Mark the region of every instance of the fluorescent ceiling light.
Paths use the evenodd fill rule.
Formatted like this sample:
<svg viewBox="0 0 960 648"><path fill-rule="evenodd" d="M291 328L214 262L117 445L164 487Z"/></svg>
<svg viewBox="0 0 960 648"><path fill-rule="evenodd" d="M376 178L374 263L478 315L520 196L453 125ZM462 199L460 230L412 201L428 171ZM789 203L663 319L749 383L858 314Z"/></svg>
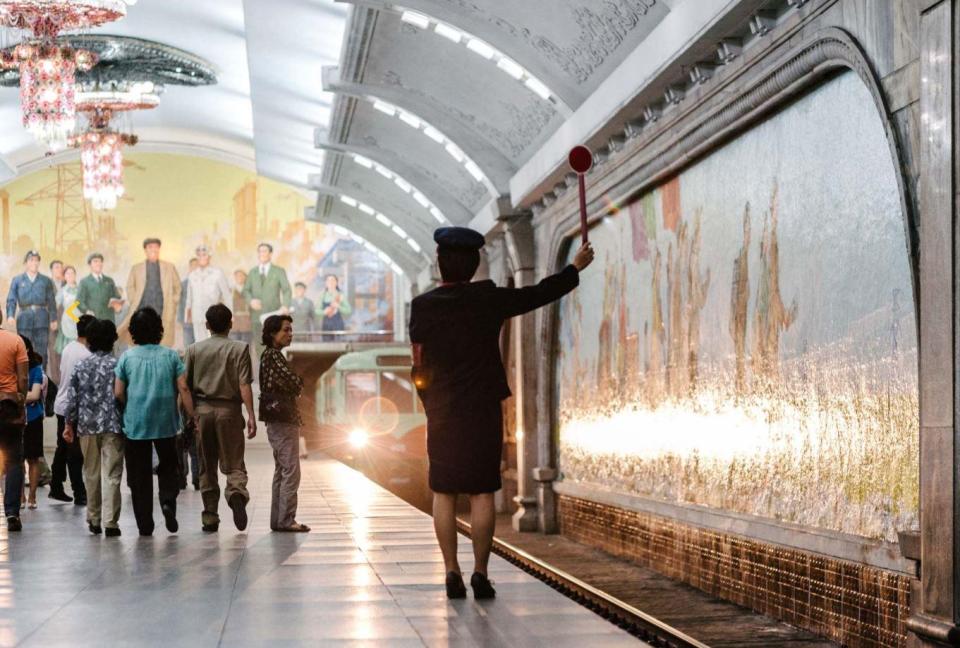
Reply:
<svg viewBox="0 0 960 648"><path fill-rule="evenodd" d="M424 129L424 133L429 137L438 143L442 143L445 137L437 130L431 126L426 126Z"/></svg>
<svg viewBox="0 0 960 648"><path fill-rule="evenodd" d="M416 241L411 238L406 239L406 240L408 244L414 251L418 253L421 252L421 247Z"/></svg>
<svg viewBox="0 0 960 648"><path fill-rule="evenodd" d="M392 270L395 274L400 275L404 274L401 268L396 264L391 262L390 266Z"/></svg>
<svg viewBox="0 0 960 648"><path fill-rule="evenodd" d="M392 259L382 251L378 251L378 256L384 264L390 265L392 263Z"/></svg>
<svg viewBox="0 0 960 648"><path fill-rule="evenodd" d="M358 156L354 156L354 161L359 165L369 169L373 167L373 162L367 158L362 156L356 155Z"/></svg>
<svg viewBox="0 0 960 648"><path fill-rule="evenodd" d="M393 173L381 165L377 164L375 167L376 171L389 180L393 178Z"/></svg>
<svg viewBox="0 0 960 648"><path fill-rule="evenodd" d="M459 163L463 161L464 157L457 147L451 143L448 143L445 148L448 153Z"/></svg>
<svg viewBox="0 0 960 648"><path fill-rule="evenodd" d="M383 214L377 211L376 218L383 225L388 227L392 227L393 225L392 221L387 217Z"/></svg>
<svg viewBox="0 0 960 648"><path fill-rule="evenodd" d="M375 109L384 113L391 116L396 116L396 108L393 106L379 100L374 100L373 105Z"/></svg>
<svg viewBox="0 0 960 648"><path fill-rule="evenodd" d="M358 203L356 200L348 196L341 196L340 199L342 202L352 207L357 207Z"/></svg>
<svg viewBox="0 0 960 648"><path fill-rule="evenodd" d="M371 207L363 203L358 203L358 207L361 211L369 215L373 215L377 212Z"/></svg>
<svg viewBox="0 0 960 648"><path fill-rule="evenodd" d="M551 94L550 90L541 82L533 77L530 77L525 80L524 84L532 91L546 101L550 98Z"/></svg>
<svg viewBox="0 0 960 648"><path fill-rule="evenodd" d="M396 234L402 238L406 238L407 236L406 232L400 227L398 225L394 225L393 224L392 229Z"/></svg>
<svg viewBox="0 0 960 648"><path fill-rule="evenodd" d="M515 79L520 80L524 74L524 69L519 65L510 59L502 56L497 63L497 67L501 69Z"/></svg>
<svg viewBox="0 0 960 648"><path fill-rule="evenodd" d="M470 174L475 180L479 182L483 180L483 174L479 167L472 161L466 161L465 167Z"/></svg>
<svg viewBox="0 0 960 648"><path fill-rule="evenodd" d="M421 206L425 208L429 207L429 201L422 193L418 191L413 191L413 197Z"/></svg>
<svg viewBox="0 0 960 648"><path fill-rule="evenodd" d="M446 220L442 212L436 207L434 206L430 208L430 212L438 222L445 224Z"/></svg>
<svg viewBox="0 0 960 648"><path fill-rule="evenodd" d="M375 254L379 254L379 250L377 247L366 241L365 240L363 244L366 249Z"/></svg>
<svg viewBox="0 0 960 648"><path fill-rule="evenodd" d="M456 43L460 43L462 39L463 35L460 31L453 28L443 23L437 23L434 28L434 30L437 34L446 38Z"/></svg>
<svg viewBox="0 0 960 648"><path fill-rule="evenodd" d="M404 11L401 15L401 20L418 27L422 29L428 29L430 22L428 17L419 13L411 11Z"/></svg>
<svg viewBox="0 0 960 648"><path fill-rule="evenodd" d="M486 59L492 59L496 52L491 46L480 40L472 37L467 44L467 48Z"/></svg>
<svg viewBox="0 0 960 648"><path fill-rule="evenodd" d="M412 186L408 183L402 179L398 177L394 178L394 183L402 190L406 193L410 193Z"/></svg>
<svg viewBox="0 0 960 648"><path fill-rule="evenodd" d="M419 119L413 115L404 111L399 111L399 118L404 122L414 128L419 129L421 125L421 123Z"/></svg>
<svg viewBox="0 0 960 648"><path fill-rule="evenodd" d="M349 236L350 232L345 228L338 225L334 225L333 228L335 233L341 236Z"/></svg>

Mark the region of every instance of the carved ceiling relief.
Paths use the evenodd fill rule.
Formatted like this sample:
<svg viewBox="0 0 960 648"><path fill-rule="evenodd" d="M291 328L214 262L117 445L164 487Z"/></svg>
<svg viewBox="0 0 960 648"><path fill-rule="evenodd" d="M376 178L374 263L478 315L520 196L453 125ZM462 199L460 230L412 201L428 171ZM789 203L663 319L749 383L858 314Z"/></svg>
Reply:
<svg viewBox="0 0 960 648"><path fill-rule="evenodd" d="M415 166L418 173L428 179L433 183L444 188L459 203L469 210L475 210L482 206L488 194L486 189L483 185L476 183L463 171L456 166L452 166L459 179L467 179L466 186L463 182L451 183L450 177L441 177L430 168L414 162L409 158L404 158L403 164ZM368 135L358 138L364 147L384 152L384 157L391 159L396 158L397 154L390 149L381 147L377 138ZM393 165L388 163L387 166L396 166L399 171L399 165Z"/></svg>
<svg viewBox="0 0 960 648"><path fill-rule="evenodd" d="M411 95L428 104L434 109L457 121L467 128L476 132L493 145L499 152L516 161L523 161L525 152L557 114L551 106L539 100L530 99L522 107L510 102L502 101L498 103L512 120L507 129L500 128L458 108L438 101L431 95L419 89L404 86L400 74L389 69L383 76L382 80L385 85L401 89L403 93ZM527 93L524 89L518 89L517 99Z"/></svg>
<svg viewBox="0 0 960 648"><path fill-rule="evenodd" d="M639 25L643 19L656 4L656 0L606 0L602 2L592 3L593 7L578 7L573 10L573 18L580 33L573 42L560 44L525 27L519 27L500 16L488 14L487 9L476 3L468 0L446 0L446 4L454 6L454 11L473 13L512 37L526 42L579 84L586 83L593 73L623 42L629 33Z"/></svg>

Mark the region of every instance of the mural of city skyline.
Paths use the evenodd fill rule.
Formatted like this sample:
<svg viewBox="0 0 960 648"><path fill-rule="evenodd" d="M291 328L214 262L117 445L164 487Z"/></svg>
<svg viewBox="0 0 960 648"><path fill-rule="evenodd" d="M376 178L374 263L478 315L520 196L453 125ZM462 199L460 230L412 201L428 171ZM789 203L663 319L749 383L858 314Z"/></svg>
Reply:
<svg viewBox="0 0 960 648"><path fill-rule="evenodd" d="M83 198L79 161L50 166L0 187L0 290L5 295L11 278L22 270L23 255L32 248L41 251L44 269L55 258L77 267L80 277L87 275L86 258L91 251L105 254L105 273L114 277L123 289L131 266L143 259L142 241L149 236L163 240L161 257L175 264L183 278L197 246L204 243L211 251L214 263L231 277L236 269L248 270L257 263L256 248L260 242L269 242L275 249L274 262L286 269L291 282L304 281L314 299L322 290L323 274L336 274L345 288L357 289L359 302L354 319L365 328L389 330L392 326L393 273L378 257L325 225L304 221L304 209L312 204L310 197L292 187L260 176L246 169L200 157L130 151L126 153L125 194L114 211L94 211Z"/></svg>

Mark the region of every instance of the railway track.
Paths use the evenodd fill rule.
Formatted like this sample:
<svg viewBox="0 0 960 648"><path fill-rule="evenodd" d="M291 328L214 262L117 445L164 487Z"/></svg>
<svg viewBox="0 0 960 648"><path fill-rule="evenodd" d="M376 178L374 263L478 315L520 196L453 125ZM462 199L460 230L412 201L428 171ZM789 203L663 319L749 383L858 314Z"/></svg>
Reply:
<svg viewBox="0 0 960 648"><path fill-rule="evenodd" d="M528 573L627 632L652 646L659 648L710 648L706 645L634 607L535 557L523 550L495 537L493 544L493 552ZM458 527L464 535L471 536L470 524L458 519Z"/></svg>

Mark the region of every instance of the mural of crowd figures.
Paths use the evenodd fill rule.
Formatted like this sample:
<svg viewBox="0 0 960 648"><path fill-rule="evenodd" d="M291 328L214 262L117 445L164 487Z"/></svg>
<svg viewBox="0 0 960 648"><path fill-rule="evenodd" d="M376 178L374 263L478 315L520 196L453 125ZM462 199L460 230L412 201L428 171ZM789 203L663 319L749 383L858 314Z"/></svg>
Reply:
<svg viewBox="0 0 960 648"><path fill-rule="evenodd" d="M0 216L3 220L0 248L0 297L5 299L11 278L22 270L23 254L32 248L41 252L43 273L54 258L76 267L79 279L89 274L85 259L92 250L105 254L105 273L114 278L123 290L132 265L143 260L142 242L145 237L159 237L163 242L161 257L175 264L182 279L186 277L197 246L204 243L211 251L213 265L223 268L231 285L236 283L235 270L248 271L257 265L257 244L263 240L275 247L274 262L286 270L290 283L303 282L317 313L310 325L318 332L322 324L322 302L328 275L334 275L350 307L343 324L346 331L363 333L393 330L393 273L378 255L336 228L304 221L304 208L313 204L311 199L294 188L230 164L199 157L156 153L139 153L134 150L126 154L125 175L126 194L114 211L92 211L80 198L80 162L68 162L32 173L0 187ZM58 212L66 216L58 223Z"/></svg>
<svg viewBox="0 0 960 648"><path fill-rule="evenodd" d="M562 301L557 363L560 464L564 479L620 492L741 513L895 542L897 531L917 525L919 477L917 340L908 252L896 178L884 131L869 92L852 72L833 79L591 229L598 262L582 276L580 288Z"/></svg>

